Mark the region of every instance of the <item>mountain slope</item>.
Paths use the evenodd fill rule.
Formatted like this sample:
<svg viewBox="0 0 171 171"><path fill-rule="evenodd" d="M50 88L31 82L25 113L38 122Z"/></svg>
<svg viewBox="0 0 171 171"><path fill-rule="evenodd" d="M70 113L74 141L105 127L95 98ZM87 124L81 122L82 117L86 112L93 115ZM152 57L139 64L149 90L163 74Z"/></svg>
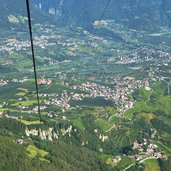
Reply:
<svg viewBox="0 0 171 171"><path fill-rule="evenodd" d="M171 2L168 0L142 0L144 1L136 0L114 0L110 2L110 3L107 11L103 19L113 19L117 21L125 24L134 29L146 30L150 31L155 30L159 27L164 26L170 26L171 22L171 12L170 14L171 6ZM101 0L78 0L80 1L74 0L67 1L65 0L32 0L33 4L42 9L48 12L56 15L62 21L83 26L87 28L91 27L94 20L98 20L103 12L106 5L107 1Z"/></svg>
<svg viewBox="0 0 171 171"><path fill-rule="evenodd" d="M12 0L4 1L6 0L1 0L0 3L0 17L1 15L0 21L0 25L1 29L12 29L17 28L23 30L27 25L27 17L26 6L25 1L21 0L16 0L15 2ZM31 4L31 16L34 23L43 23L45 24L49 22L54 23L53 17L49 17L49 14L47 14L42 11L35 9Z"/></svg>

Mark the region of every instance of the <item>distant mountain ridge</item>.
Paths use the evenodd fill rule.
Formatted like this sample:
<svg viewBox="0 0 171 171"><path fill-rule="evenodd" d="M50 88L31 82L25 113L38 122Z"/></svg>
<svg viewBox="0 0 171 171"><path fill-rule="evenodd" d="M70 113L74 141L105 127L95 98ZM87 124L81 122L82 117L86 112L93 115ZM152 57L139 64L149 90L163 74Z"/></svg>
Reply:
<svg viewBox="0 0 171 171"><path fill-rule="evenodd" d="M27 20L27 16L26 5L25 1L21 0L1 0L0 3L0 28L3 29L12 29L16 28L22 30L24 30L28 25ZM32 21L34 23L49 23L53 24L55 22L56 24L56 20L53 20L54 17L49 17L50 15L42 11L37 9L30 4Z"/></svg>
<svg viewBox="0 0 171 171"><path fill-rule="evenodd" d="M171 0L111 0L109 6L105 15L103 19L113 19L124 24L133 29L153 31L160 27L164 26L169 27L171 26ZM107 0L69 0L32 0L32 3L36 6L52 14L54 14L62 21L66 23L74 24L82 26L87 28L91 27L94 21L99 19L105 7Z"/></svg>

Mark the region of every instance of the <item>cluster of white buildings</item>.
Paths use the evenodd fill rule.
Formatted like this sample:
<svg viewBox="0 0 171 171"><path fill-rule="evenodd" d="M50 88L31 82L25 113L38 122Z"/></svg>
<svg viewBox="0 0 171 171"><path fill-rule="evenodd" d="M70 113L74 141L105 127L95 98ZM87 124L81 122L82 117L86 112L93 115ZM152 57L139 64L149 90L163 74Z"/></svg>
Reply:
<svg viewBox="0 0 171 171"><path fill-rule="evenodd" d="M9 81L7 80L0 79L0 87L8 84Z"/></svg>
<svg viewBox="0 0 171 171"><path fill-rule="evenodd" d="M73 91L72 92L68 92L64 90L59 94L54 93L48 94L49 93L40 94L41 97L47 97L41 102L45 105L54 105L58 106L62 108L62 111L64 111L71 108L70 101L72 100L76 101L80 101L84 99L85 98L99 98L97 97L103 98L107 100L113 101L116 106L118 110L118 113L121 114L126 110L133 107L133 103L132 99L129 98L129 95L134 92L135 89L145 88L146 90L150 90L149 81L148 79L144 80L137 80L127 77L126 78L115 81L114 80L115 85L113 85L113 87L114 88L103 85L92 82L94 81L90 82L83 83L80 85L74 85L70 87ZM50 85L52 81L49 79L42 79L37 82L40 84L46 85Z"/></svg>
<svg viewBox="0 0 171 171"><path fill-rule="evenodd" d="M142 161L147 158L151 157L158 158L162 158L163 156L158 148L158 146L152 143L151 140L144 139L144 140L142 143L138 143L136 140L133 145L133 149L135 149L139 151L141 153L134 155L134 158L138 161L142 160L140 161ZM146 149L143 148L146 147Z"/></svg>
<svg viewBox="0 0 171 171"><path fill-rule="evenodd" d="M116 63L121 64L122 64L139 63L151 61L155 62L160 61L166 60L169 61L171 60L171 54L167 52L159 50L153 49L148 48L150 47L145 47L143 48L137 49L137 51L136 51L130 55L122 57L122 56L118 59L117 59Z"/></svg>
<svg viewBox="0 0 171 171"><path fill-rule="evenodd" d="M63 111L70 108L70 106L69 102L71 99L71 98L66 91L63 91L59 97L58 95L53 93L54 94L40 94L40 96L48 97L48 99L46 100L41 101L46 105L54 105L58 106L62 108L62 112Z"/></svg>
<svg viewBox="0 0 171 171"><path fill-rule="evenodd" d="M52 80L50 79L41 78L43 79L39 79L38 82L39 85L50 85L52 82Z"/></svg>
<svg viewBox="0 0 171 171"><path fill-rule="evenodd" d="M147 80L136 80L127 78L121 81L118 81L113 89L106 86L101 85L96 83L87 82L80 85L76 85L72 86L72 89L75 90L80 90L86 92L86 94L78 94L78 93L73 95L73 99L77 100L81 100L86 97L93 98L102 97L107 100L112 100L115 104L117 106L118 112L123 112L123 111L133 107L133 101L130 100L128 96L136 89L145 88L146 90L150 90L149 83L149 81Z"/></svg>

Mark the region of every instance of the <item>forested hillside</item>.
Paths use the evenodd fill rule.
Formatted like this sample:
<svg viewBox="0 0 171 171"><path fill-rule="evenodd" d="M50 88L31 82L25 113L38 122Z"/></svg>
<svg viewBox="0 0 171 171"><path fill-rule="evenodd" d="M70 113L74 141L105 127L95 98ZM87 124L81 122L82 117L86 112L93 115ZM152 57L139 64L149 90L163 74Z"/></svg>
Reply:
<svg viewBox="0 0 171 171"><path fill-rule="evenodd" d="M159 27L168 26L170 27L171 23L171 14L170 12L171 8L171 4L170 0L115 0L111 0L104 17L104 19L113 20L117 22L122 23L133 29L153 31L159 29ZM92 24L95 20L99 20L99 19L105 8L108 0L70 0L71 1L63 0L31 0L37 7L57 16L57 18L61 20L65 23L74 24L82 26L86 28L91 28Z"/></svg>

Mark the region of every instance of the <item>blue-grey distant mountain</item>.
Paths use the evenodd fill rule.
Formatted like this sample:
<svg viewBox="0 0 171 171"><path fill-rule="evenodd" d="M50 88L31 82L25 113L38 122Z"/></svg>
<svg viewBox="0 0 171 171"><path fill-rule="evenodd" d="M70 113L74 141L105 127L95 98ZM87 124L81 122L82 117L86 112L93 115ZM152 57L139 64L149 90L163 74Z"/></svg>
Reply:
<svg viewBox="0 0 171 171"><path fill-rule="evenodd" d="M23 30L24 29L27 27L27 16L26 5L24 0L0 0L0 28L3 29L13 29L15 28ZM33 23L35 22L38 23L50 23L52 24L57 21L54 21L53 18L55 17L49 17L50 15L42 11L35 8L34 6L30 5L31 11L31 15Z"/></svg>
<svg viewBox="0 0 171 171"><path fill-rule="evenodd" d="M147 30L149 31L154 30L159 27L165 26L170 27L171 23L171 0L111 0L110 4L104 17L104 19L113 19L117 21L125 24L134 29ZM68 22L72 24L80 25L86 27L91 27L94 21L99 19L105 7L107 0L32 0L33 3L38 7L50 13L55 14L58 18L64 22Z"/></svg>

